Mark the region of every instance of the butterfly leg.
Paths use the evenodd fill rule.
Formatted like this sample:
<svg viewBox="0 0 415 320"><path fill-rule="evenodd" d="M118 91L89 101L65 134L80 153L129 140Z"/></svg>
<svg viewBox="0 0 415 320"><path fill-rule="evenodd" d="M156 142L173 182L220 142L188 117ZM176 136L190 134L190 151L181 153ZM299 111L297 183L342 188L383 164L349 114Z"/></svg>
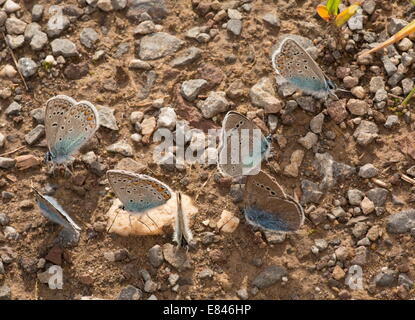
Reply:
<svg viewBox="0 0 415 320"><path fill-rule="evenodd" d="M143 224L143 225L147 227L147 228L151 233L152 230L146 225L148 224L146 224L142 221L139 219L138 220L139 222Z"/></svg>
<svg viewBox="0 0 415 320"><path fill-rule="evenodd" d="M156 222L150 217L150 216L146 211L146 216L152 221L155 226L156 224L157 229L158 227L158 226Z"/></svg>
<svg viewBox="0 0 415 320"><path fill-rule="evenodd" d="M107 230L108 233L111 229L115 221L118 216L119 212L118 211L110 226Z"/></svg>

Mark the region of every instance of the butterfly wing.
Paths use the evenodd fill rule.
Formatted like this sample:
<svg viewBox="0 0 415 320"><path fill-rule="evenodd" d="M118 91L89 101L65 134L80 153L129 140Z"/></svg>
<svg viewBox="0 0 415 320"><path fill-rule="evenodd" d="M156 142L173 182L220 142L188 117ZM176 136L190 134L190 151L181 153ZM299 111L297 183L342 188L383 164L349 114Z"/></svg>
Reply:
<svg viewBox="0 0 415 320"><path fill-rule="evenodd" d="M257 169L265 155L269 150L270 146L268 140L260 133L261 144L260 146L261 154L252 153L254 146L254 130L260 130L253 122L244 116L231 110L224 118L220 138L219 155L218 168L220 172L234 177L248 174ZM242 154L244 141L240 138L245 129L249 134L247 138L248 148L248 154ZM236 163L232 163L231 158L231 154L239 154L240 159L237 159ZM232 136L235 133L239 135L236 143L233 143Z"/></svg>
<svg viewBox="0 0 415 320"><path fill-rule="evenodd" d="M181 247L184 241L184 245L190 245L193 238L193 236L189 227L188 222L182 207L181 194L177 192L177 212L174 231L173 240L177 243L178 247Z"/></svg>
<svg viewBox="0 0 415 320"><path fill-rule="evenodd" d="M64 114L72 107L76 104L76 101L70 97L63 95L59 95L50 99L46 102L45 115L45 126L46 138L49 150L51 150L51 146L53 146L56 140L56 134L57 134L60 122L62 119Z"/></svg>
<svg viewBox="0 0 415 320"><path fill-rule="evenodd" d="M36 201L40 209L42 214L48 219L68 229L72 229L79 233L81 229L72 219L58 203L54 198L49 196L40 194L37 190L34 189Z"/></svg>
<svg viewBox="0 0 415 320"><path fill-rule="evenodd" d="M116 195L124 205L124 209L133 213L140 213L146 210L165 204L171 197L171 191L169 187L156 179L151 177L122 170L107 170L107 177Z"/></svg>
<svg viewBox="0 0 415 320"><path fill-rule="evenodd" d="M260 171L258 175L253 176L248 176L245 188L245 216L249 223L268 230L289 232L296 231L303 224L304 218L303 211L300 204L291 197L285 194L284 190L277 182L264 172Z"/></svg>
<svg viewBox="0 0 415 320"><path fill-rule="evenodd" d="M282 40L280 45L272 56L272 62L274 70L292 84L305 92L319 97L326 96L330 90L328 86L325 74L310 55L292 38L287 38Z"/></svg>
<svg viewBox="0 0 415 320"><path fill-rule="evenodd" d="M56 134L56 138L54 143L50 149L57 159L66 159L71 155L76 152L89 140L99 127L99 117L98 112L94 106L88 101L81 101L68 110L63 116L59 124Z"/></svg>

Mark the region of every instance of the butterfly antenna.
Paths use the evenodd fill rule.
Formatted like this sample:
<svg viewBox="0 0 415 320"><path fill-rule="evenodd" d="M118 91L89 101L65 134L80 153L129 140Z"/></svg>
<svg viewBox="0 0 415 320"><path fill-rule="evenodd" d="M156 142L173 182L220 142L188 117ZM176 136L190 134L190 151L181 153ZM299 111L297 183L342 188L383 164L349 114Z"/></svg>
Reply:
<svg viewBox="0 0 415 320"><path fill-rule="evenodd" d="M111 232L110 231L115 221L119 214L119 213L118 211L110 226L107 230L107 232Z"/></svg>

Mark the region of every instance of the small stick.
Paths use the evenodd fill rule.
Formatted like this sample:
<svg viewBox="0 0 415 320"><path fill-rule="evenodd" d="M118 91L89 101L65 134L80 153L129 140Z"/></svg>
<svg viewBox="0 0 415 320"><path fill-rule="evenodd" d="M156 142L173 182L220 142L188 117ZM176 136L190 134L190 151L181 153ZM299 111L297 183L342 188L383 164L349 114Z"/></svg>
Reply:
<svg viewBox="0 0 415 320"><path fill-rule="evenodd" d="M199 191L196 196L195 199L196 202L198 198L202 189L204 188L209 181L212 176L214 172L214 170L208 177L208 179L207 179L199 190Z"/></svg>
<svg viewBox="0 0 415 320"><path fill-rule="evenodd" d="M415 185L415 180L404 174L401 174L401 179L413 185Z"/></svg>
<svg viewBox="0 0 415 320"><path fill-rule="evenodd" d="M9 50L12 57L12 59L21 78L23 82L27 92L29 89L25 80L18 66L18 64L15 56L13 51L10 47L6 40L6 36L5 36L4 32L2 32L3 38Z"/></svg>
<svg viewBox="0 0 415 320"><path fill-rule="evenodd" d="M3 156L1 157L12 154L26 147L27 146L21 146L16 149L2 154L0 154L0 156Z"/></svg>

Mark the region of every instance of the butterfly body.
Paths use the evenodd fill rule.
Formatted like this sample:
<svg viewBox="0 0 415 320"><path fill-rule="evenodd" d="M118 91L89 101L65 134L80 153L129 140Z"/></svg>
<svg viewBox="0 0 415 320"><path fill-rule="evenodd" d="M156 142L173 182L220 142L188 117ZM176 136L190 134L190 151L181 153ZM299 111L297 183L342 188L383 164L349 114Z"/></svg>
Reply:
<svg viewBox="0 0 415 320"><path fill-rule="evenodd" d="M36 201L38 205L43 216L52 221L62 226L66 229L71 229L75 231L75 232L79 232L81 229L72 219L59 204L54 198L40 193L35 189L34 189Z"/></svg>
<svg viewBox="0 0 415 320"><path fill-rule="evenodd" d="M107 170L107 177L115 193L122 203L124 210L128 211L132 214L140 214L152 208L165 204L171 197L172 193L169 187L155 178L142 174L138 174L123 170Z"/></svg>
<svg viewBox="0 0 415 320"><path fill-rule="evenodd" d="M64 95L59 95L47 100L45 112L45 128L48 147L48 151L45 156L45 160L54 164L64 164L70 161L73 155L89 140L99 127L99 117L98 112L94 106L88 101L83 101L77 102L73 99Z"/></svg>
<svg viewBox="0 0 415 320"><path fill-rule="evenodd" d="M294 199L285 193L281 186L270 176L261 170L257 175L248 176L245 188L245 194L244 198L245 204L244 214L249 223L266 230L288 232L292 232L298 230L304 221L304 214L301 205Z"/></svg>
<svg viewBox="0 0 415 320"><path fill-rule="evenodd" d="M273 67L277 74L283 77L287 81L299 89L318 98L326 98L330 94L335 95L336 86L334 84L324 73L307 51L292 37L286 37L281 41L271 57Z"/></svg>
<svg viewBox="0 0 415 320"><path fill-rule="evenodd" d="M218 166L219 171L227 175L234 177L245 175L254 174L259 171L262 160L267 157L270 151L270 141L263 136L259 128L250 120L244 116L234 111L228 112L223 121L220 139ZM259 145L259 150L255 149L257 141L253 140L260 138ZM237 156L237 161L232 162L232 153ZM231 139L236 138L236 143ZM244 147L248 152L244 153ZM242 138L245 134L245 140Z"/></svg>

